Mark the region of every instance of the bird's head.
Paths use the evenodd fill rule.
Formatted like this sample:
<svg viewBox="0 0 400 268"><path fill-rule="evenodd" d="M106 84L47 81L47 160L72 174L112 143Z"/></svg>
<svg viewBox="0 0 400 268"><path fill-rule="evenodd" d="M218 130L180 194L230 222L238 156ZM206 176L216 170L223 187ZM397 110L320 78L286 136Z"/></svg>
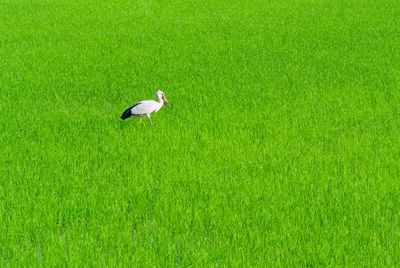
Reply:
<svg viewBox="0 0 400 268"><path fill-rule="evenodd" d="M162 100L168 108L170 108L169 104L163 92L161 91L157 91L155 95L158 100Z"/></svg>

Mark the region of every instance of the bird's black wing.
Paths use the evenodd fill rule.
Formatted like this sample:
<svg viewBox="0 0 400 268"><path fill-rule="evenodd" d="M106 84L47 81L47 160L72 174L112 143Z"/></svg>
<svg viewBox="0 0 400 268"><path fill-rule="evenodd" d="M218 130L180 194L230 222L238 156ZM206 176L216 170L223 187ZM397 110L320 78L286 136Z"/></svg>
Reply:
<svg viewBox="0 0 400 268"><path fill-rule="evenodd" d="M132 116L133 114L131 112L132 108L133 108L141 103L140 101L139 103L137 103L126 110L124 112L121 117L121 119L125 120L126 119Z"/></svg>

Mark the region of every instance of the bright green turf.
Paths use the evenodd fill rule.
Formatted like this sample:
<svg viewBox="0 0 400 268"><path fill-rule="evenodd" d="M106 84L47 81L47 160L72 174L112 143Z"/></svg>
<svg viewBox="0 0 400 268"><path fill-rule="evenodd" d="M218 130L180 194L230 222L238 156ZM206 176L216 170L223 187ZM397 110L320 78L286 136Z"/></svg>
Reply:
<svg viewBox="0 0 400 268"><path fill-rule="evenodd" d="M257 266L331 265L392 266L400 263L400 0L368 0L164 1L0 0L0 266L114 265L119 264L174 266L202 265ZM151 128L146 118L138 128L138 118L121 121L120 116L127 107L142 99L154 99L155 90L163 90L172 108L164 107L152 117L156 129Z"/></svg>

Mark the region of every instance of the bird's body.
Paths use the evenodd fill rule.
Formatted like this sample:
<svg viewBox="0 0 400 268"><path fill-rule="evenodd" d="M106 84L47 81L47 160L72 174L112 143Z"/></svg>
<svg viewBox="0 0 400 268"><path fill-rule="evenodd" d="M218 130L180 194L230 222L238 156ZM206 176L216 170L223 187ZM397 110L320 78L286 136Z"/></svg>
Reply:
<svg viewBox="0 0 400 268"><path fill-rule="evenodd" d="M142 116L146 115L148 118L151 124L152 124L151 118L150 117L150 113L159 111L163 105L165 103L169 109L169 105L167 101L163 92L159 91L157 91L155 95L158 100L158 102L153 100L147 100L141 101L124 111L124 112L121 117L121 119L125 120L126 119L135 116L140 116L140 118L139 125L141 121L142 120Z"/></svg>

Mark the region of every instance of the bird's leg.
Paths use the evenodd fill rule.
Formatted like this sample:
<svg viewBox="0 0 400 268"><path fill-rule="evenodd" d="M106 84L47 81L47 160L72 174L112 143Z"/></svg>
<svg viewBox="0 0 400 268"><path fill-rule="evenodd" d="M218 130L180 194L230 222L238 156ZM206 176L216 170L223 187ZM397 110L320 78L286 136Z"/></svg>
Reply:
<svg viewBox="0 0 400 268"><path fill-rule="evenodd" d="M150 114L147 114L147 116L152 126L153 126L150 116Z"/></svg>
<svg viewBox="0 0 400 268"><path fill-rule="evenodd" d="M140 119L138 125L141 123L142 119L143 116L140 116Z"/></svg>

